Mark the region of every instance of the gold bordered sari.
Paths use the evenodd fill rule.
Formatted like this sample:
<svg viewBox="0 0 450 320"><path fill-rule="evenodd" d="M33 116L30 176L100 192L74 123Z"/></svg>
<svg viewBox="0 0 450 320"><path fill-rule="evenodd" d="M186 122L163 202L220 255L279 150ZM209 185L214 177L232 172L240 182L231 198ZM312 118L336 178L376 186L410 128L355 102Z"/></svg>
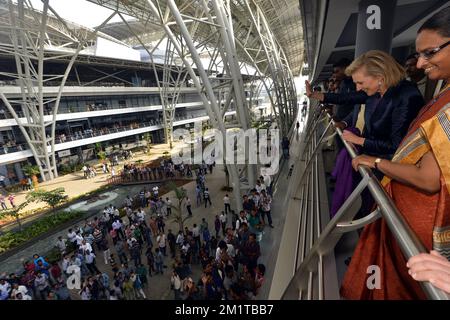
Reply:
<svg viewBox="0 0 450 320"><path fill-rule="evenodd" d="M409 225L428 250L435 249L449 259L450 251L450 91L448 87L443 93L424 107L411 125L409 131L391 161L407 164L417 164L426 152L433 152L441 171L441 188L439 192L431 195L388 178L383 179L382 183ZM401 251L383 219L379 220L365 227L362 233L348 270L344 278L341 290L342 296L348 299L422 299L426 298L418 283L409 276L406 266L406 261ZM366 284L368 277L367 268L372 265L380 266L381 276L381 288L370 290Z"/></svg>

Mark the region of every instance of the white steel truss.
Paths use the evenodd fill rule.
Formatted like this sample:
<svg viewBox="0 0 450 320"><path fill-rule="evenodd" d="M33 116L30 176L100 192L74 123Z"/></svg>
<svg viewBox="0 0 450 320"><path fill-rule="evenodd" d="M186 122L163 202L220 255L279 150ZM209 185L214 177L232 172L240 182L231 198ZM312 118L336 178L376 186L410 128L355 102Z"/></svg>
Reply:
<svg viewBox="0 0 450 320"><path fill-rule="evenodd" d="M2 74L16 80L21 89L21 97L17 99L7 99L4 93L0 91L0 97L10 113L16 121L25 139L31 150L39 169L43 180L53 179L58 176L55 154L55 138L56 117L63 88L73 64L79 52L90 44L94 40L98 30L110 20L115 14L110 15L101 25L91 32L79 32L68 26L66 21L62 19L49 4L49 0L43 0L43 12L37 12L33 7L30 1L24 0L18 0L16 4L8 0L9 16L9 23L1 25L2 32L10 35L11 44L5 43L0 46L0 52L14 54L16 66L16 74L0 72ZM49 74L45 68L45 62L56 57L71 57L64 74ZM67 50L58 55L50 54L47 49L55 46L54 39L62 40L63 28L66 35L71 35L66 38L66 45L58 44L59 48L64 46ZM57 96L45 96L43 88L46 82L60 82ZM25 116L26 122L19 120L15 107L19 107ZM49 121L44 121L45 112L50 109L53 118ZM57 34L55 37L55 20L59 21ZM53 13L54 17L49 17L49 12ZM50 18L53 23L48 23Z"/></svg>
<svg viewBox="0 0 450 320"><path fill-rule="evenodd" d="M225 135L227 127L224 116L227 111L236 110L237 121L232 125L247 131L251 126L251 107L253 103L254 92L247 98L244 87L259 92L263 87L268 94L280 129L286 134L293 121L297 109L296 94L292 76L287 59L271 28L260 3L252 0L196 0L186 1L164 0L88 0L115 11L106 21L92 32L71 27L49 6L49 0L43 0L44 10L30 19L31 3L27 0L19 0L17 6L9 0L11 28L6 30L11 36L11 45L1 46L0 51L14 53L16 57L17 75L10 75L17 79L22 89L22 99L9 101L2 95L3 100L19 125L41 170L43 179L57 177L54 149L54 135L56 114L63 86L70 70L80 50L93 43L96 32L117 12L127 25L122 13L135 18L144 26L129 28L132 35L127 41L133 38L148 51L160 91L165 127L166 141L171 142L175 106L178 100L181 87L185 86L188 80L192 82L200 95L212 125ZM240 207L240 191L244 182L244 188L254 187L256 170L252 164L242 167L226 165L234 186L238 207ZM49 75L44 73L44 61L55 57L55 53L47 54L45 48L67 49L58 56L70 60L65 73L61 75ZM153 52L163 41L152 47L147 42L155 33L164 34L166 55L162 66L153 62ZM57 97L44 97L42 91L44 82L60 80L60 89ZM53 121L43 122L44 108L53 102ZM14 104L20 105L26 115L27 123L20 123L14 110ZM49 36L50 31L58 35ZM51 125L50 133L45 129ZM240 179L243 172L247 176ZM247 76L242 74L247 69ZM52 10L53 16L47 14Z"/></svg>
<svg viewBox="0 0 450 320"><path fill-rule="evenodd" d="M143 28L141 44L158 25L162 27L168 40L168 57L164 60L173 62L174 55L181 59L190 77L201 96L212 125L225 135L226 129L224 114L232 108L236 109L237 123L233 125L246 130L250 128L250 112L252 97L247 98L244 91L245 84L242 73L246 66L253 67L256 71L251 77L250 86L259 90L264 87L269 96L279 126L286 135L294 119L296 110L296 94L292 75L285 54L273 34L263 12L256 2L244 0L193 0L189 1L159 0L115 1L111 0L89 0L109 8L116 8L123 13L136 18L149 28ZM256 168L251 164L244 167L227 166L236 193L235 198L240 200L240 191L243 181L246 187L254 187ZM177 82L165 77L161 89ZM166 114L170 116L170 108L166 99ZM169 70L174 67L166 64L164 70ZM167 126L171 122L165 119ZM244 172L247 177L240 177Z"/></svg>

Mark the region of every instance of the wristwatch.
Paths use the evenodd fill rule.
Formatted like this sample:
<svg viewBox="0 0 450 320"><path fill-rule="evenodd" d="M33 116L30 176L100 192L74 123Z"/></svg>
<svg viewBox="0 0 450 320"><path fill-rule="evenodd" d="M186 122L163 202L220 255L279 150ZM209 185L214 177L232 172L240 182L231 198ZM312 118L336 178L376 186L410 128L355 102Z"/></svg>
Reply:
<svg viewBox="0 0 450 320"><path fill-rule="evenodd" d="M376 158L374 162L374 165L375 169L379 170L378 169L378 164L383 160L380 158Z"/></svg>

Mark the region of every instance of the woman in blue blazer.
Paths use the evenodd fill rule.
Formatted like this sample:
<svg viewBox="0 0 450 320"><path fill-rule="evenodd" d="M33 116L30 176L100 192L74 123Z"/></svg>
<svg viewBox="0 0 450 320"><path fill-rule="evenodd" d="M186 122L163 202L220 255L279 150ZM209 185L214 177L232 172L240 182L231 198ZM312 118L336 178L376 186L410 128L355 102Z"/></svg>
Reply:
<svg viewBox="0 0 450 320"><path fill-rule="evenodd" d="M351 103L355 104L354 110L341 122L336 125L342 128L359 126L362 130L362 135L358 136L344 129L343 138L350 143L361 146L364 154L391 159L395 151L406 134L410 124L424 104L424 100L415 84L406 80L406 73L402 66L396 62L394 58L385 52L377 50L373 50L365 53L353 61L351 65L345 71L347 75L351 75L356 85L357 92L346 94L323 94L310 91L309 83L306 84L307 96L316 98L326 103L341 104ZM364 107L364 113L360 112Z"/></svg>

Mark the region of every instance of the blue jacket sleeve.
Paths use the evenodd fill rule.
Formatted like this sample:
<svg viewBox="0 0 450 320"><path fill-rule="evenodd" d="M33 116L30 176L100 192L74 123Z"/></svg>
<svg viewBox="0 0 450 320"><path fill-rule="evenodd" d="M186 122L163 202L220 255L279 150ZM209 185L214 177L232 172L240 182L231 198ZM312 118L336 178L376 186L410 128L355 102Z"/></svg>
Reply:
<svg viewBox="0 0 450 320"><path fill-rule="evenodd" d="M366 93L362 91L357 91L359 92L344 93L340 94L341 93L324 93L324 98L323 103L328 103L340 105L357 104L364 104L366 101L368 97Z"/></svg>
<svg viewBox="0 0 450 320"><path fill-rule="evenodd" d="M347 125L347 127L349 127L353 126L355 113L355 111L357 115L359 111L360 105L355 105L355 106L352 112L351 112L343 119L341 121L346 123ZM354 110L357 109L358 111Z"/></svg>
<svg viewBox="0 0 450 320"><path fill-rule="evenodd" d="M391 133L388 139L384 140L365 139L363 146L366 152L383 155L393 155L406 134L410 124L417 115L424 102L423 97L419 94L411 94L403 96L394 108L391 115L391 126L390 131Z"/></svg>

